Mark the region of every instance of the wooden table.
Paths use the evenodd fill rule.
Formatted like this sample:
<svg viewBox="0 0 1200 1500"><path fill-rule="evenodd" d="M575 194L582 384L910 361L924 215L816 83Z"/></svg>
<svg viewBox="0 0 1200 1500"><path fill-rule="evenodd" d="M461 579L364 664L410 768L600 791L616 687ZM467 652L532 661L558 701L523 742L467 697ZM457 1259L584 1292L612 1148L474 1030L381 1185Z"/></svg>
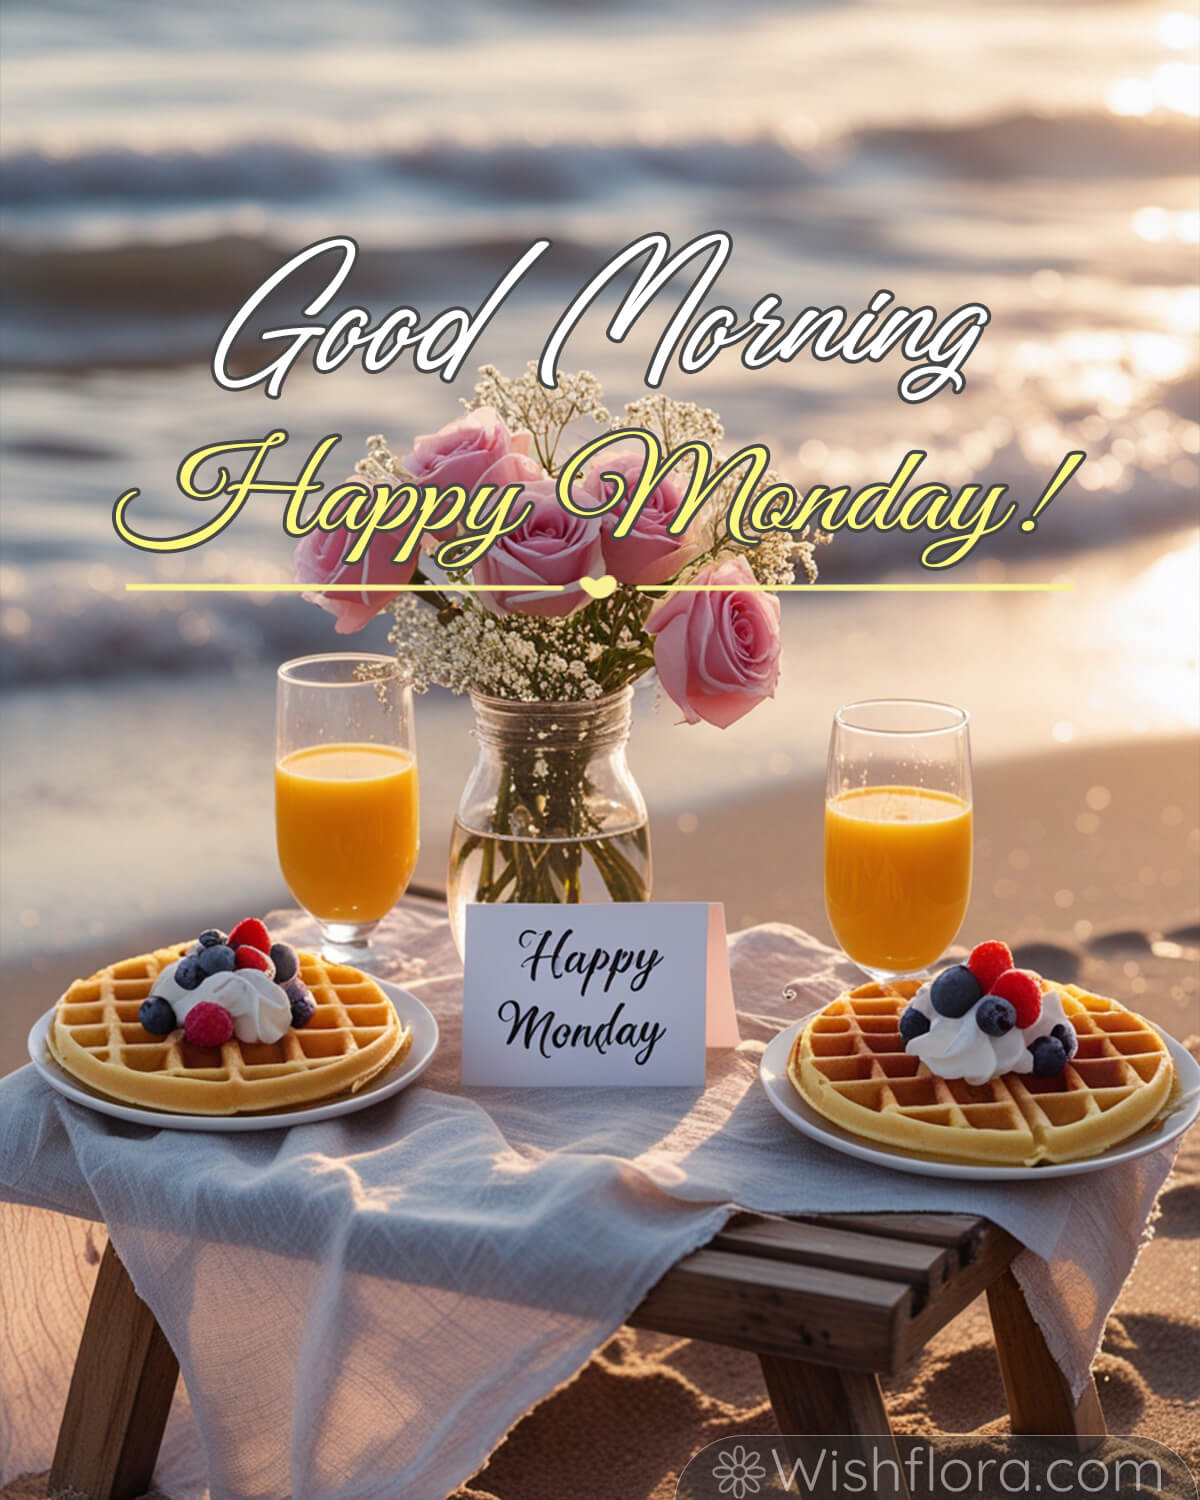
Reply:
<svg viewBox="0 0 1200 1500"><path fill-rule="evenodd" d="M738 1215L706 1246L679 1261L653 1288L628 1321L635 1327L732 1346L756 1353L781 1434L795 1434L790 1446L803 1456L807 1435L817 1450L821 1435L839 1435L842 1454L896 1456L878 1376L894 1373L967 1304L986 1292L1014 1434L1061 1435L1080 1450L1100 1442L1106 1430L1093 1382L1076 1404L1010 1270L1019 1243L989 1221L964 1214L820 1214L784 1220ZM64 1411L50 1481L51 1493L71 1488L96 1500L131 1500L148 1489L179 1372L174 1353L110 1243L101 1262Z"/></svg>

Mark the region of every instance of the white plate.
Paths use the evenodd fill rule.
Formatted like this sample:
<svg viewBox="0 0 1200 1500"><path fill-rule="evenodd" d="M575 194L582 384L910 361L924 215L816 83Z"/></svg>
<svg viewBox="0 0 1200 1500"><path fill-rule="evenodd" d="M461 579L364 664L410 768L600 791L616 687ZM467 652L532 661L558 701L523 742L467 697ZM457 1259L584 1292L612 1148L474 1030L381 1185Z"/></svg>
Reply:
<svg viewBox="0 0 1200 1500"><path fill-rule="evenodd" d="M360 1110L393 1095L413 1083L428 1066L437 1050L439 1038L437 1022L429 1010L414 996L397 986L377 980L402 1022L410 1027L414 1036L408 1054L400 1064L384 1070L353 1095L258 1115L207 1116L172 1113L127 1105L88 1088L61 1067L49 1052L46 1043L55 1008L42 1015L29 1032L28 1049L33 1066L51 1087L77 1103L122 1120L152 1127L195 1131L236 1132L286 1128L294 1124L314 1123Z"/></svg>
<svg viewBox="0 0 1200 1500"><path fill-rule="evenodd" d="M975 1181L1038 1180L1089 1173L1151 1153L1183 1133L1200 1116L1200 1067L1187 1050L1171 1037L1160 1032L1177 1069L1182 1096L1171 1114L1154 1129L1144 1132L1097 1155L1083 1160L1031 1167L957 1163L935 1160L874 1144L843 1129L811 1107L795 1088L787 1074L787 1061L795 1038L811 1018L811 1014L781 1032L767 1046L760 1065L760 1078L772 1104L797 1130L833 1149L865 1161L916 1174Z"/></svg>

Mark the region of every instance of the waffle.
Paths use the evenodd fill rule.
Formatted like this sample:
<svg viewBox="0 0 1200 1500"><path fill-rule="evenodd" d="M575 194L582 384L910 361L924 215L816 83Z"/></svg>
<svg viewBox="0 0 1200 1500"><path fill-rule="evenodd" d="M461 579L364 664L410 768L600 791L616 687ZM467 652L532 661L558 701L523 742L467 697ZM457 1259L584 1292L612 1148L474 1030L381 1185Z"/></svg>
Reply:
<svg viewBox="0 0 1200 1500"><path fill-rule="evenodd" d="M93 1089L128 1104L175 1113L227 1115L282 1109L357 1090L390 1063L402 1060L412 1044L411 1030L402 1026L392 1005L374 981L354 968L332 964L308 952L299 953L300 975L311 990L316 1007L307 1027L289 1030L277 1043L243 1043L234 1038L218 1048L199 1048L186 1041L181 1027L160 1038L147 1032L138 1019L139 1008L160 972L188 949L187 943L117 962L86 979L76 980L58 1003L48 1037L49 1052L64 1069Z"/></svg>
<svg viewBox="0 0 1200 1500"><path fill-rule="evenodd" d="M915 1056L905 1052L898 1025L901 1013L920 985L916 980L886 984L867 983L842 995L810 1020L796 1040L789 1057L788 1076L804 1099L822 1114L856 1135L920 1156L975 1164L1020 1165L1067 1161L1093 1156L1137 1133L1164 1113L1177 1087L1174 1066L1161 1036L1148 1022L1113 1002L1072 985L1042 985L1058 990L1079 1042L1075 1057L1054 1077L1007 1073L978 1086L936 1076Z"/></svg>

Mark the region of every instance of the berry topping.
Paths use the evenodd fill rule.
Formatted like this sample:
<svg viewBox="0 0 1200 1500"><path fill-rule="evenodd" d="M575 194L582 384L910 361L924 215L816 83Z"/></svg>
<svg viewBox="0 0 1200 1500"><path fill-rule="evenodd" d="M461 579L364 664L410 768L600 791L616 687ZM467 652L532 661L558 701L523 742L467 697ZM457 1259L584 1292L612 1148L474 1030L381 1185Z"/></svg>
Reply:
<svg viewBox="0 0 1200 1500"><path fill-rule="evenodd" d="M195 990L206 975L199 969L199 954L195 952L189 952L182 957L175 966L173 978L178 985L185 990Z"/></svg>
<svg viewBox="0 0 1200 1500"><path fill-rule="evenodd" d="M967 966L978 980L983 991L988 993L999 976L1013 968L1013 956L1007 945L998 941L989 941L980 944L973 948L967 960Z"/></svg>
<svg viewBox="0 0 1200 1500"><path fill-rule="evenodd" d="M983 992L980 982L966 965L954 965L940 972L932 982L931 993L932 1007L941 1015L954 1018L963 1017L980 998Z"/></svg>
<svg viewBox="0 0 1200 1500"><path fill-rule="evenodd" d="M139 1020L146 1031L153 1035L162 1036L176 1029L178 1023L170 1003L164 997L151 995L142 1004L139 1011Z"/></svg>
<svg viewBox="0 0 1200 1500"><path fill-rule="evenodd" d="M211 1048L221 1046L233 1036L233 1018L225 1008L213 1002L201 1001L190 1009L185 1019L184 1030L186 1040L195 1046Z"/></svg>
<svg viewBox="0 0 1200 1500"><path fill-rule="evenodd" d="M286 943L276 942L270 948L270 957L274 965L276 982L284 985L297 974L299 966L296 950Z"/></svg>
<svg viewBox="0 0 1200 1500"><path fill-rule="evenodd" d="M1059 1023L1053 1027L1050 1035L1061 1042L1064 1048L1068 1061L1073 1057L1078 1047L1078 1039L1073 1027L1068 1023Z"/></svg>
<svg viewBox="0 0 1200 1500"><path fill-rule="evenodd" d="M298 976L294 976L283 987L290 1002L293 1027L302 1028L307 1025L315 1010L315 1001L309 988Z"/></svg>
<svg viewBox="0 0 1200 1500"><path fill-rule="evenodd" d="M221 972L232 971L236 965L234 950L225 944L202 947L195 956L195 963L202 976L206 977Z"/></svg>
<svg viewBox="0 0 1200 1500"><path fill-rule="evenodd" d="M1010 1032L1016 1024L1016 1012L1012 1003L1007 999L994 995L987 995L980 1001L975 1014L976 1022L980 1032L993 1037L1000 1037Z"/></svg>
<svg viewBox="0 0 1200 1500"><path fill-rule="evenodd" d="M990 994L1009 1000L1015 1010L1017 1027L1024 1030L1035 1024L1041 1013L1041 988L1035 975L1027 970L1009 969L994 981Z"/></svg>
<svg viewBox="0 0 1200 1500"><path fill-rule="evenodd" d="M274 978L275 972L273 963L267 953L249 945L243 944L236 949L235 953L236 969L254 969L259 970L267 974L269 978Z"/></svg>
<svg viewBox="0 0 1200 1500"><path fill-rule="evenodd" d="M228 941L225 934L217 929L209 929L199 934L198 947L205 948L221 945L225 945Z"/></svg>
<svg viewBox="0 0 1200 1500"><path fill-rule="evenodd" d="M246 918L239 922L230 933L227 942L235 950L244 945L252 947L264 954L269 953L271 944L267 930L263 922L255 918Z"/></svg>
<svg viewBox="0 0 1200 1500"><path fill-rule="evenodd" d="M1059 1038L1052 1034L1033 1041L1029 1048L1033 1058L1033 1071L1035 1075L1043 1077L1053 1076L1061 1072L1067 1061L1066 1049Z"/></svg>
<svg viewBox="0 0 1200 1500"><path fill-rule="evenodd" d="M915 1038L926 1033L930 1028L930 1020L911 1003L900 1016L899 1029L901 1037L906 1044Z"/></svg>

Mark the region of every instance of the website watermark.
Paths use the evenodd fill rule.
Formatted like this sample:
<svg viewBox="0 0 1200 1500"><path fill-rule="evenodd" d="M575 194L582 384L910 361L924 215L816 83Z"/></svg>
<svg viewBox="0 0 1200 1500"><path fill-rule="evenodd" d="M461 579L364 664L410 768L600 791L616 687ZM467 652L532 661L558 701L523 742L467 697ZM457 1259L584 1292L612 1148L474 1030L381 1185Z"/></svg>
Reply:
<svg viewBox="0 0 1200 1500"><path fill-rule="evenodd" d="M677 1481L677 1500L766 1500L770 1497L870 1497L874 1500L1003 1500L1009 1497L1039 1496L1046 1500L1117 1497L1121 1500L1197 1500L1197 1483L1186 1462L1175 1452L1146 1438L1107 1437L1089 1451L1068 1451L1069 1440L983 1435L921 1437L803 1436L738 1435L712 1442L692 1458Z"/></svg>

